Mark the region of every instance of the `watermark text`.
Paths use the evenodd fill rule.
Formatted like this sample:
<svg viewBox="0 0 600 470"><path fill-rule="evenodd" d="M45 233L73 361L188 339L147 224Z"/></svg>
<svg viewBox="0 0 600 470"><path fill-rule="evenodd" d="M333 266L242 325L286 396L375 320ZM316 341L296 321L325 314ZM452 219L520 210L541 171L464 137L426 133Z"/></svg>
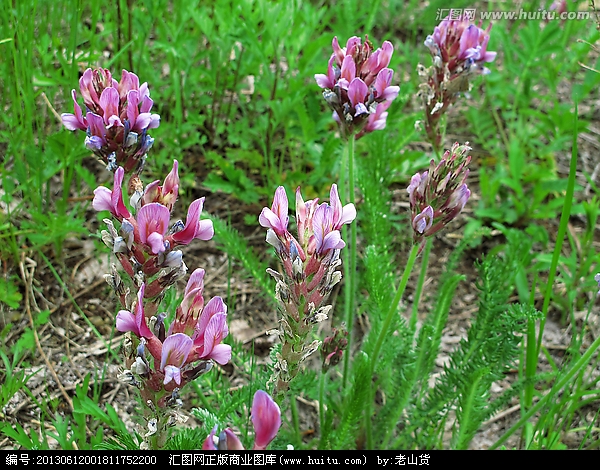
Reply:
<svg viewBox="0 0 600 470"><path fill-rule="evenodd" d="M591 18L591 11L581 11L561 12L554 10L546 10L526 11L522 9L517 11L478 11L475 9L467 9L441 8L436 10L436 20L440 21L447 18L451 20L457 20L461 18L466 18L472 21L480 20L484 21L489 20L529 20L548 21L559 20L563 21L568 20L586 20Z"/></svg>

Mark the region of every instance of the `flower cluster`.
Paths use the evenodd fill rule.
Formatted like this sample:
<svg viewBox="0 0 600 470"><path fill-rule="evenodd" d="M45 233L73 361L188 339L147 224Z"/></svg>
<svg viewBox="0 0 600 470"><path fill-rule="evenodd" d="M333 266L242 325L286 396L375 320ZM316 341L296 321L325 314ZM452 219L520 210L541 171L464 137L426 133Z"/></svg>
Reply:
<svg viewBox="0 0 600 470"><path fill-rule="evenodd" d="M430 141L436 150L442 149L442 132L440 120L447 110L456 100L460 92L464 92L470 90L470 79L477 75L490 73L484 64L494 61L497 52L487 50L491 25L485 30L472 23L468 16L464 15L457 19L446 18L435 29L433 34L428 36L425 41L425 46L429 48L434 65L427 69L419 64L419 74L424 81L420 86L419 95L423 101L425 112L425 130Z"/></svg>
<svg viewBox="0 0 600 470"><path fill-rule="evenodd" d="M281 425L281 416L279 407L267 393L259 389L254 396L253 403L251 409L251 419L255 433L255 440L253 446L253 450L265 450L275 437ZM245 450L239 438L235 434L231 428L226 428L216 437L217 427L215 427L204 442L202 448L204 450Z"/></svg>
<svg viewBox="0 0 600 470"><path fill-rule="evenodd" d="M441 161L436 165L432 158L428 171L414 175L407 189L409 196L414 242L422 244L426 237L432 236L446 225L458 215L465 205L470 195L470 191L465 182L469 172L467 167L471 159L467 154L471 149L468 144L462 145L455 143L450 150L446 151Z"/></svg>
<svg viewBox="0 0 600 470"><path fill-rule="evenodd" d="M143 413L148 429L140 448L162 448L168 438L169 430L179 419L176 409L181 406L180 388L212 368L213 363L225 364L231 359L231 346L222 343L227 334L227 307L221 297L213 297L205 304L203 295L205 271L199 268L192 273L185 289L183 301L176 309L169 326L165 322L170 315L159 308L167 289L188 272L179 246L189 245L194 239L209 240L214 236L213 221L200 219L205 198L196 199L190 204L185 221L170 219L179 194L179 166L176 160L164 181L156 180L144 186L140 176L149 149L154 141L146 132L159 125L160 117L150 112L153 105L146 82L140 85L137 75L123 70L120 83L105 69L86 69L79 83L86 110L85 117L73 89L74 114L64 113L62 119L66 129L86 131L85 145L107 165L107 169L114 173L112 189L101 186L94 190L93 208L98 211L108 211L112 217L104 219L107 228L101 232L103 242L109 247L121 264L122 272L114 264L104 278L114 290L123 307L117 314L116 329L124 334L123 349L126 367L118 378L138 389L144 404ZM127 173L129 177L126 187L129 204L124 201L124 178Z"/></svg>
<svg viewBox="0 0 600 470"><path fill-rule="evenodd" d="M155 302L148 304L146 308L150 315L154 314L165 290L185 274L187 269L183 261L181 251L174 249L178 246L189 244L193 239L209 240L215 234L211 220L200 220L204 198L193 201L188 210L185 224L179 220L171 224L171 212L178 195L179 180L178 171L178 163L175 159L173 168L162 185L155 181L135 191L130 200L135 216L124 205L122 187L124 172L123 167L118 167L114 174L114 182L112 191L102 186L95 189L92 207L98 211L108 210L120 225L118 231L111 219L105 219L108 229L101 232L103 241L112 250L131 279L135 279L138 285L155 277L147 286L145 296L149 299L156 298ZM119 277L113 273L107 279L120 297L122 305L126 306L123 289L119 288L121 281Z"/></svg>
<svg viewBox="0 0 600 470"><path fill-rule="evenodd" d="M221 297L213 297L205 306L203 295L203 287L204 269L198 268L192 273L187 284L181 305L176 309L175 317L167 331L164 321L168 314L162 313L149 319L144 310L144 298L146 285L142 284L132 311L126 310L119 311L116 321L117 331L134 333L133 343L126 361L128 368L124 373L123 378L130 383L140 387L143 397L160 407L166 406L169 396L164 393L176 391L210 369L213 361L223 365L231 359L231 346L221 343L228 333L226 320L227 308ZM149 362L147 352L153 360L153 365Z"/></svg>
<svg viewBox="0 0 600 470"><path fill-rule="evenodd" d="M387 116L387 110L399 92L399 87L391 85L394 72L388 67L393 51L393 46L389 41L385 41L380 49L373 51L373 46L367 37L363 44L359 37L354 36L348 39L345 49L339 46L338 40L335 36L332 43L333 51L329 61L327 74L316 74L315 79L318 85L323 89L323 96L333 110L333 118L337 121L344 136L349 137L354 135L359 138L366 133L385 128Z"/></svg>
<svg viewBox="0 0 600 470"><path fill-rule="evenodd" d="M288 230L288 201L285 189L281 186L277 188L271 209L264 207L258 219L261 226L268 228L266 241L274 247L283 267L283 274L269 269L269 273L276 279L276 295L282 315L278 332L283 347L279 354L274 378L276 398L289 387L289 383L298 373L300 364L319 347L319 341L308 342L308 335L312 329L313 325L326 319L332 305L325 305L325 301L334 287L343 278L337 269L341 264L340 251L345 245L340 233L342 226L350 223L356 218L356 211L353 203L342 206L337 190L337 186L333 183L330 193L330 203L318 203L318 199L303 201L299 187L296 192L296 221L298 237L296 239Z"/></svg>
<svg viewBox="0 0 600 470"><path fill-rule="evenodd" d="M118 166L122 166L127 174L141 172L148 151L153 143L153 139L147 134L148 129L157 128L160 123L160 115L151 113L153 102L150 97L147 82L140 85L138 76L123 69L120 82L114 79L110 71L101 68L93 70L89 67L83 74L79 82L80 90L86 110L85 117L77 100L76 90L72 90L72 97L74 104L74 114L62 113L62 120L65 127L70 130L82 130L86 132L85 146L105 163L110 171L116 170Z"/></svg>

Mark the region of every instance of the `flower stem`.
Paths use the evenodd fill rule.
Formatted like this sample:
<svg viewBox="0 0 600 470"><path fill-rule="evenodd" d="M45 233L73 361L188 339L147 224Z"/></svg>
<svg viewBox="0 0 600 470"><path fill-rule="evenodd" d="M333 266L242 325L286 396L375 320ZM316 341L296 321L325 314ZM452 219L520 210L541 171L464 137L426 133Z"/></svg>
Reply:
<svg viewBox="0 0 600 470"><path fill-rule="evenodd" d="M345 386L348 377L349 359L351 353L352 337L352 330L354 319L354 297L356 281L355 277L356 271L356 257L357 224L356 221L350 226L351 238L349 245L350 254L346 253L344 267L345 289L344 316L348 333L348 343L344 357L343 380L342 386ZM353 134L348 138L345 150L346 161L348 172L347 176L348 182L348 195L344 194L348 202L354 204L355 200L354 167L354 158L355 138ZM341 179L344 180L345 173ZM345 233L343 238L347 239Z"/></svg>
<svg viewBox="0 0 600 470"><path fill-rule="evenodd" d="M387 336L395 314L397 314L398 306L401 300L413 267L419 251L419 244L413 244L404 271L394 298L391 303L374 347L372 354L370 354L371 362L371 375L373 375L377 362L378 356L384 341ZM366 410L365 419L366 449L373 449L373 444L371 422L372 413L371 408L374 402L376 387L372 389L372 399L367 403Z"/></svg>
<svg viewBox="0 0 600 470"><path fill-rule="evenodd" d="M390 308L385 318L374 348L371 357L371 371L374 371L378 356L384 341L388 334L389 329L395 314L397 313L399 303L400 303L417 256L419 251L419 244L413 244L399 285L394 298L390 305Z"/></svg>
<svg viewBox="0 0 600 470"><path fill-rule="evenodd" d="M415 292L414 296L413 307L409 324L409 328L413 333L416 329L417 320L419 303L425 280L426 273L428 265L428 260L432 245L432 239L428 238L426 242L425 248L422 254L421 259L421 269Z"/></svg>

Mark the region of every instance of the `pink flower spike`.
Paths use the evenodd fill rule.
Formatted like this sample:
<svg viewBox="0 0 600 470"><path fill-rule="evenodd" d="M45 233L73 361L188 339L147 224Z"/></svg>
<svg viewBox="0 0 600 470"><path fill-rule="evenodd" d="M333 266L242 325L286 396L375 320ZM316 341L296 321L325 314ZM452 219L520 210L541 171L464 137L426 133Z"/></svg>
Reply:
<svg viewBox="0 0 600 470"><path fill-rule="evenodd" d="M271 228L278 236L282 236L286 232L289 219L288 212L288 201L284 186L279 186L276 191L271 209L263 208L259 217L259 221L260 225L266 228Z"/></svg>
<svg viewBox="0 0 600 470"><path fill-rule="evenodd" d="M255 432L254 450L264 450L276 436L281 425L281 415L279 407L275 401L264 391L258 390L254 396L251 412L251 418Z"/></svg>
<svg viewBox="0 0 600 470"><path fill-rule="evenodd" d="M164 250L164 246L163 239L167 232L170 218L170 212L166 207L158 203L150 203L141 207L137 215L137 220L141 242L149 244L152 248L154 255Z"/></svg>
<svg viewBox="0 0 600 470"><path fill-rule="evenodd" d="M189 207L184 228L184 229L172 235L172 239L177 243L186 245L196 238L203 240L210 240L214 234L213 221L207 220L200 221L200 216L202 211L205 198L203 197L192 202Z"/></svg>

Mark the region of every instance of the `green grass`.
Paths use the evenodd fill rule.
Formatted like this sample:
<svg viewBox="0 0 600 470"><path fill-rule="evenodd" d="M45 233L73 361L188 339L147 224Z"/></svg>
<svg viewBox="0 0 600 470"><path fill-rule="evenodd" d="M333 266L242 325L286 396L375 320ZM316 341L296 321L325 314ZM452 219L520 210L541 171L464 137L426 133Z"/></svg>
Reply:
<svg viewBox="0 0 600 470"><path fill-rule="evenodd" d="M598 117L595 111L600 75L595 45L600 39L594 20L494 22L488 49L499 53L489 75L475 78L471 92L460 98L447 116L445 149L457 140L475 148L468 185L474 192L459 223L434 238L417 261L410 255L412 236L405 189L414 173L425 170L434 156L415 123L423 117L415 95L419 84L417 64L430 65L431 58L423 42L438 22L436 12L443 2L358 2L238 0L199 2L154 0L142 3L120 0L113 5L59 0L0 1L0 150L2 154L0 197L0 357L0 411L19 395L39 409L39 428L1 411L0 431L10 440L6 447L80 449L139 446L144 428L127 429L112 404L103 402L103 389L116 386L107 366L121 363L113 322L119 303L108 289L99 289L112 328L103 334L91 320L91 309L73 290L74 265L88 253L72 252L72 241L93 243L92 259L114 261L98 237L104 216L91 211L92 191L112 178L84 147L82 134L64 130L58 114L73 111L70 93L87 67L106 67L118 78L123 67L147 81L160 123L142 176L146 182L164 178L176 157L180 164L180 208L206 194L205 208L215 225L214 247L228 259L226 299L231 320L245 300L228 282L234 277L252 279L253 293L276 327L275 283L265 268L279 268L271 246L243 238L247 233L264 233L257 222L261 207L269 207L276 187L283 184L290 197L299 185L304 198L326 200L332 183L354 190L358 218L344 240L357 240L348 256L358 266L342 272L353 289L336 294L331 324L349 323L352 349L344 352L344 361L324 377L319 367L310 367L293 381L283 411L283 427L270 448L284 449L289 442L299 449L412 448L468 448L487 419L517 403L520 409L491 448L598 448L600 444L600 397L598 391L598 340L590 340L597 315L598 223L597 135ZM333 35L343 44L352 35L368 36L376 48L389 39L395 48L390 67L401 93L390 108L386 128L359 139L352 149L352 181L345 180L346 150L313 74L326 72ZM179 433L167 444L172 448L198 448L213 426L237 428L246 447L252 444L252 427L248 418L254 390L268 387L276 351L265 364L229 335L234 354L231 367L215 368L181 393L201 427ZM41 338L73 316L87 333L78 340L103 343L107 350L100 370L83 376L64 394L34 392L28 383L39 374ZM443 368L436 365L443 335L456 313L457 292L467 293L471 315L465 337L449 351ZM558 356L541 335L550 320L567 334L564 354ZM314 435L305 429L296 395L319 403ZM209 213L222 200L244 212L241 221ZM164 308L173 313L184 291L182 280L166 298ZM493 393L495 382L514 378L499 397ZM329 326L309 338L323 340L329 333ZM65 359L77 345L64 340ZM525 2L525 10L545 7L537 2ZM203 250L202 242L184 249ZM341 191L343 204L352 200Z"/></svg>

